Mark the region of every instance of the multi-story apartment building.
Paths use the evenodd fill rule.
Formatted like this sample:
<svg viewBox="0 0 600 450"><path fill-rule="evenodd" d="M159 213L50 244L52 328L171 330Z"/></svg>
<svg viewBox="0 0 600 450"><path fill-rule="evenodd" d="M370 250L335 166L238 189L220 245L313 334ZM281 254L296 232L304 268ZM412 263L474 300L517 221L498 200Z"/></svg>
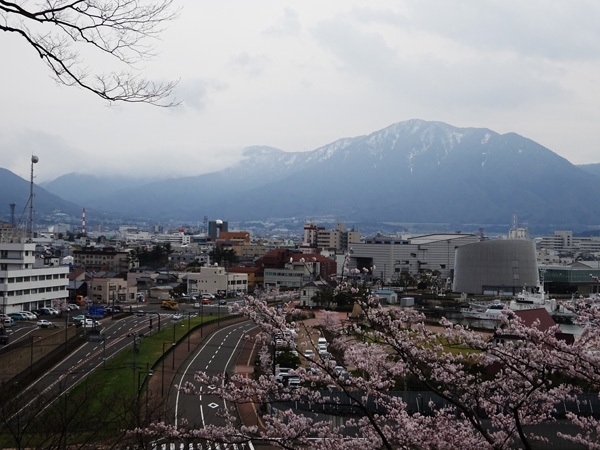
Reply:
<svg viewBox="0 0 600 450"><path fill-rule="evenodd" d="M69 281L68 276L69 266L52 266L44 265L43 261L35 257L35 243L0 243L0 294L2 301L2 313L32 310L53 305L57 303L65 303L68 299L68 293Z"/></svg>
<svg viewBox="0 0 600 450"><path fill-rule="evenodd" d="M118 273L123 272L127 272L131 267L131 260L128 250L120 251L113 248L103 248L85 247L80 250L73 250L74 266L89 271L109 271Z"/></svg>
<svg viewBox="0 0 600 450"><path fill-rule="evenodd" d="M600 253L600 237L596 236L574 237L572 231L558 230L560 231L555 231L553 236L545 236L538 240L537 247L566 253L573 252Z"/></svg>
<svg viewBox="0 0 600 450"><path fill-rule="evenodd" d="M360 233L354 230L346 231L344 223L340 222L336 224L336 228L332 230L327 230L323 227L317 227L317 225L311 222L307 222L304 226L304 234L303 241L300 247L301 251L306 254L320 253L322 250L326 250L336 252L345 252L354 244L360 242Z"/></svg>
<svg viewBox="0 0 600 450"><path fill-rule="evenodd" d="M538 242L538 248L543 248L551 250L566 250L568 251L573 250L574 243L572 231L559 230L555 231L553 236L546 236L541 238Z"/></svg>

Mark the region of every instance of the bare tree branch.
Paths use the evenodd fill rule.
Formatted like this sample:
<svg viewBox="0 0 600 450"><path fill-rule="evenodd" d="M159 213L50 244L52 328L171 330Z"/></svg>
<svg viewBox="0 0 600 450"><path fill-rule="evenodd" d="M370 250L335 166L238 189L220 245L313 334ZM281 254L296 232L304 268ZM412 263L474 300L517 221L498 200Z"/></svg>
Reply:
<svg viewBox="0 0 600 450"><path fill-rule="evenodd" d="M128 0L48 0L41 2L22 1L14 2L0 0L0 31L15 33L23 38L37 53L49 68L54 79L61 84L83 88L110 102L117 101L151 104L161 106L174 106L179 104L171 97L177 82L153 82L137 74L135 68L135 63L155 57L154 46L147 41L158 38L166 23L177 16L179 10L173 9L173 0L148 1ZM85 67L79 51L90 47L104 54L110 55L130 68L117 73L105 73Z"/></svg>

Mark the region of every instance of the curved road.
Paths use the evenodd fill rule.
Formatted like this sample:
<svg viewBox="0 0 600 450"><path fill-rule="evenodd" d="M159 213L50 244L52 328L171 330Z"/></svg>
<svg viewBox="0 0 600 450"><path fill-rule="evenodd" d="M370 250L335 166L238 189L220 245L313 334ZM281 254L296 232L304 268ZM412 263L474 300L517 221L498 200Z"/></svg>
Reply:
<svg viewBox="0 0 600 450"><path fill-rule="evenodd" d="M233 324L217 330L184 362L176 378L175 384L180 386L188 382L194 384L194 374L199 371L206 372L209 376L228 373L233 374L237 359L244 345L244 337L257 325L248 321L241 323ZM177 390L171 391L169 398L169 407L174 413L174 426L180 424L182 419L186 420L189 427L202 428L209 424L220 425L225 421L218 415L219 408L227 406L223 400L210 393L212 386L204 387L199 394L187 394Z"/></svg>

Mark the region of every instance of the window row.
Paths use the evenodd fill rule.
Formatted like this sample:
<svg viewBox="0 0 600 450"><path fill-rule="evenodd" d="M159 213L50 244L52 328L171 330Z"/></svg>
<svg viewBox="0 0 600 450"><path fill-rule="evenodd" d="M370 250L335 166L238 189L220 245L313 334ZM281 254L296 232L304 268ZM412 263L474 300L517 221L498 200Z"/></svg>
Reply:
<svg viewBox="0 0 600 450"><path fill-rule="evenodd" d="M4 282L13 283L18 283L40 281L56 279L65 279L67 276L67 274L63 273L60 274L38 275L33 276L15 277L4 278L0 278L0 283L6 283Z"/></svg>
<svg viewBox="0 0 600 450"><path fill-rule="evenodd" d="M8 297L27 295L48 292L58 292L62 291L66 292L67 288L64 286L53 286L55 287L50 287L35 289L29 289L10 291L5 292L1 295Z"/></svg>

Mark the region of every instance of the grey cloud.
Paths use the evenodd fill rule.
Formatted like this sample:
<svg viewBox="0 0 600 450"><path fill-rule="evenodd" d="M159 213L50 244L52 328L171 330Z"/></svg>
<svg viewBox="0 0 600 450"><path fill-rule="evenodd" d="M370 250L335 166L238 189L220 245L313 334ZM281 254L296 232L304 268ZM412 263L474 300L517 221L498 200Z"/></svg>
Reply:
<svg viewBox="0 0 600 450"><path fill-rule="evenodd" d="M251 76L257 76L263 73L266 67L270 63L270 59L264 55L251 55L246 52L242 52L230 58L230 63L233 69L241 71Z"/></svg>
<svg viewBox="0 0 600 450"><path fill-rule="evenodd" d="M392 48L382 37L374 32L364 32L361 27L342 21L321 22L313 31L314 38L335 57L340 71L343 75L362 77L378 89L385 89L389 96L399 102L408 101L418 104L460 106L465 107L477 105L487 108L497 108L516 107L527 103L542 102L561 97L565 94L564 89L547 74L553 70L549 65L546 71L539 61L534 62L515 58L511 60L496 58L494 54L481 55L455 62L449 62L445 55L426 54L418 56L403 54L403 48L419 45L417 40L395 43L397 48Z"/></svg>
<svg viewBox="0 0 600 450"><path fill-rule="evenodd" d="M0 147L11 150L4 158L5 162L3 167L28 180L30 176L31 164L31 155L39 157L39 161L34 167L34 175L36 183L53 179L67 172L66 168L74 165L87 163L88 158L82 150L70 146L62 137L47 133L40 130L27 129L14 132L0 134Z"/></svg>
<svg viewBox="0 0 600 450"><path fill-rule="evenodd" d="M424 31L450 39L467 47L483 51L507 51L526 56L565 60L597 60L600 55L600 28L598 24L600 17L600 3L594 1L560 2L507 0L499 2L451 2L444 0L420 0L416 2L408 2L409 7L402 12L389 10L375 10L366 8L354 9L353 16L356 20L386 24L414 30Z"/></svg>
<svg viewBox="0 0 600 450"><path fill-rule="evenodd" d="M223 83L213 80L191 79L180 81L176 89L176 97L182 101L185 106L200 111L205 110L210 99L211 94L226 89L227 86ZM176 113L183 112L180 108L174 108L172 111Z"/></svg>
<svg viewBox="0 0 600 450"><path fill-rule="evenodd" d="M300 34L302 27L297 15L295 11L290 8L285 8L283 16L279 23L274 26L270 27L265 30L264 34L278 37L295 36Z"/></svg>

